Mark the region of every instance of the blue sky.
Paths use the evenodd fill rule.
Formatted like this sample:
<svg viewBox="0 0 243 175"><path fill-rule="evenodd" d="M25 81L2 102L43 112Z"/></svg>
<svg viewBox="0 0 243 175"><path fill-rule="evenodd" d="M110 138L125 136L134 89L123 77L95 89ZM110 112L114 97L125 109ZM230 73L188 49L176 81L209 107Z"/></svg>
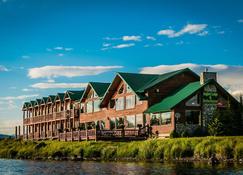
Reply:
<svg viewBox="0 0 243 175"><path fill-rule="evenodd" d="M0 90L0 133L12 133L14 125L21 123L22 116L20 108L24 101L64 91L71 88L82 88L90 81L111 81L117 71L139 72L146 73L160 73L185 67L189 67L199 73L206 67L219 73L219 82L230 92L235 95L243 92L243 46L242 42L243 36L243 1L237 0L233 1L194 1L190 0L164 1L97 1L57 0L48 1L34 0L0 0L0 79L1 83Z"/></svg>

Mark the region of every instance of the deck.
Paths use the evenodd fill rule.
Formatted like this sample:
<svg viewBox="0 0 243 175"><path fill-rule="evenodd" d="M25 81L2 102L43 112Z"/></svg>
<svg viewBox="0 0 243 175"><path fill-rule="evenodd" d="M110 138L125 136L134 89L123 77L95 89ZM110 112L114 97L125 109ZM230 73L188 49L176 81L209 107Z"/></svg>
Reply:
<svg viewBox="0 0 243 175"><path fill-rule="evenodd" d="M27 140L48 140L71 141L94 140L143 140L147 138L148 136L148 131L146 127L138 129L132 129L102 130L98 130L94 129L75 131L58 133L56 132L51 132L49 131L45 133L46 132L37 133L39 132L33 133L28 134L30 135L24 135L24 139Z"/></svg>

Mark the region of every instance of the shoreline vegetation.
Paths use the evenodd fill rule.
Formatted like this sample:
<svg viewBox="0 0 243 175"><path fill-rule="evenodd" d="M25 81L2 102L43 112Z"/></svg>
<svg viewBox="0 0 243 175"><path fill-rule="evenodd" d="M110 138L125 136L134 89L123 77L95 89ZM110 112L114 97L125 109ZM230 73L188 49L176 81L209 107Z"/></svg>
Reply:
<svg viewBox="0 0 243 175"><path fill-rule="evenodd" d="M120 142L96 141L70 142L48 141L27 141L11 139L6 139L0 140L0 158L19 159L44 160L111 160L116 161L120 160L133 161L208 161L215 157L220 162L230 161L239 162L243 162L243 136L233 136L229 137L203 137L185 138L163 139L151 139L144 141Z"/></svg>

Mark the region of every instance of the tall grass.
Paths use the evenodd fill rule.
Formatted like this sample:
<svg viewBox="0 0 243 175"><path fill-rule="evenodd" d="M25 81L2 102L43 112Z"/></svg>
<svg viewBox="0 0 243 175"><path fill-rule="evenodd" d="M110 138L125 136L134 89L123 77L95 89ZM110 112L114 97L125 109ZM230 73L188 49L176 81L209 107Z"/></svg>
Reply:
<svg viewBox="0 0 243 175"><path fill-rule="evenodd" d="M201 159L209 159L214 154L218 158L222 160L231 159L238 160L243 159L243 139L242 135L237 137L211 137L189 138L163 139L152 139L144 141L120 142L91 141L75 142L42 141L38 142L15 140L0 140L0 158L12 158L31 159L40 158L45 159L49 158L78 157L85 159L93 159L112 160L116 159L157 160L171 160L188 158Z"/></svg>

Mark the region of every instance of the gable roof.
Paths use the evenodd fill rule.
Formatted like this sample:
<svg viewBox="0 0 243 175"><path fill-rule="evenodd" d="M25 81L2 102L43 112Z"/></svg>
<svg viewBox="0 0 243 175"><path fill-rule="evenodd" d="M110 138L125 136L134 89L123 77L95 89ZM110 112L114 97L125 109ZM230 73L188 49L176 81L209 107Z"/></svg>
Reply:
<svg viewBox="0 0 243 175"><path fill-rule="evenodd" d="M208 81L202 85L201 86L200 81L190 83L176 90L170 95L162 100L162 101L158 103L153 105L146 110L145 113L151 113L166 112L170 111L173 108L178 104L189 97L194 94L202 88L207 85L213 83L219 90L225 94L227 94L234 102L238 103L238 101L232 96L222 87L214 80L210 80Z"/></svg>
<svg viewBox="0 0 243 175"><path fill-rule="evenodd" d="M91 82L89 83L97 95L99 97L103 97L108 87L109 87L110 83L96 82Z"/></svg>
<svg viewBox="0 0 243 175"><path fill-rule="evenodd" d="M64 100L64 95L66 94L62 93L57 93L57 95L55 97L54 101L58 100L56 99L59 98L62 103Z"/></svg>
<svg viewBox="0 0 243 175"><path fill-rule="evenodd" d="M24 102L22 109L22 110L26 109L30 106L30 102Z"/></svg>
<svg viewBox="0 0 243 175"><path fill-rule="evenodd" d="M84 92L84 90L78 91L74 91L68 90L65 94L65 98L67 93L67 95L68 95L70 99L76 101L80 100Z"/></svg>
<svg viewBox="0 0 243 175"><path fill-rule="evenodd" d="M89 92L90 89L93 89L95 93L96 93L99 98L102 98L106 92L108 88L110 85L110 83L98 82L89 82L87 86L87 87L83 93L81 99L80 97L80 101L82 101L82 99L86 97L88 92Z"/></svg>
<svg viewBox="0 0 243 175"><path fill-rule="evenodd" d="M47 104L49 102L53 103L55 101L55 97L57 96L54 95L49 95L48 97Z"/></svg>
<svg viewBox="0 0 243 175"><path fill-rule="evenodd" d="M144 99L146 98L144 95L145 90L146 90L156 85L173 77L182 73L189 72L199 80L199 76L188 68L184 69L182 69L175 71L170 72L163 74L150 74L130 73L126 73L118 72L116 76L111 84L107 90L101 103L102 107L104 104L104 102L107 97L112 95L109 93L109 91L111 88L116 78L119 77L125 82L140 99Z"/></svg>
<svg viewBox="0 0 243 175"><path fill-rule="evenodd" d="M171 78L182 73L188 72L192 74L194 76L198 78L199 81L199 76L188 68L184 68L186 69L182 69L166 73L158 75L157 77L146 84L139 89L138 92L141 92L139 93L143 92L148 89L156 85L157 84L169 79L170 78Z"/></svg>
<svg viewBox="0 0 243 175"><path fill-rule="evenodd" d="M33 104L36 106L40 105L42 100L43 99L36 99L35 103Z"/></svg>
<svg viewBox="0 0 243 175"><path fill-rule="evenodd" d="M41 104L46 104L48 99L48 97L43 97L41 100Z"/></svg>

